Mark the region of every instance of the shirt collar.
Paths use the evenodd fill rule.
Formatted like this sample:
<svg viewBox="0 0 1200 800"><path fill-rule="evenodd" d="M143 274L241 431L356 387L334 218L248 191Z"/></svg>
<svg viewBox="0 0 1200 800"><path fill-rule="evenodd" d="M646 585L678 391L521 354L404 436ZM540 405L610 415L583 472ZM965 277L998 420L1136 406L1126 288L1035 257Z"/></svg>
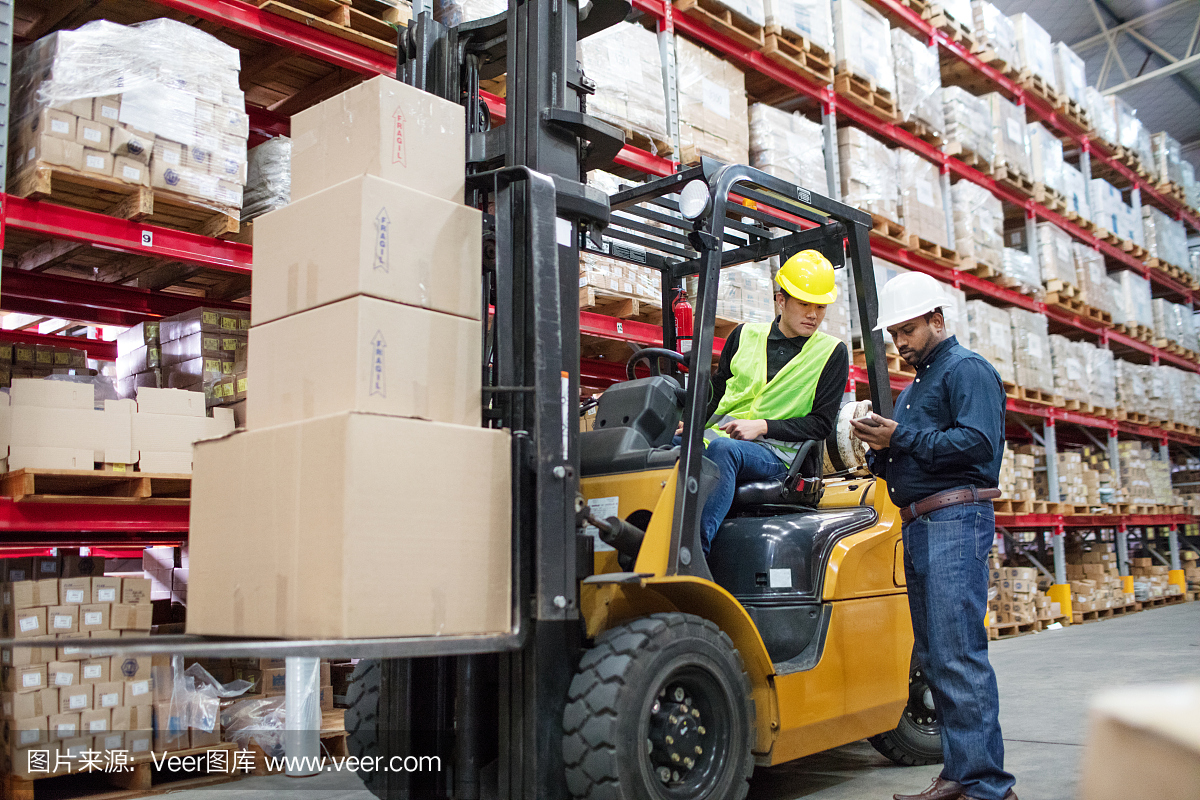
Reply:
<svg viewBox="0 0 1200 800"><path fill-rule="evenodd" d="M933 349L928 356L918 368L922 370L929 368L947 353L949 349L958 344L956 337L954 335L950 335Z"/></svg>
<svg viewBox="0 0 1200 800"><path fill-rule="evenodd" d="M810 337L799 336L790 338L785 336L780 329L779 322L780 318L776 317L775 321L773 322L768 336L768 340L775 341L787 341L799 344L805 344Z"/></svg>

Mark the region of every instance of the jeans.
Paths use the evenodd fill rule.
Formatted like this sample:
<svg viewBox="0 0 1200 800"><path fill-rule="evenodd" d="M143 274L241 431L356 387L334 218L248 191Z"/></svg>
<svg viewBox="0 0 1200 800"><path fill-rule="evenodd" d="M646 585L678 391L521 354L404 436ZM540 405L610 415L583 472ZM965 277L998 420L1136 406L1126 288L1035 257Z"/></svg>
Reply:
<svg viewBox="0 0 1200 800"><path fill-rule="evenodd" d="M709 442L704 455L717 465L719 472L719 480L706 501L701 516L703 550L707 556L717 531L730 509L737 484L761 480L783 478L789 469L774 453L761 443L720 437Z"/></svg>
<svg viewBox="0 0 1200 800"><path fill-rule="evenodd" d="M992 503L980 502L947 507L913 519L903 527L904 564L915 642L915 655L929 681L940 723L944 761L941 777L965 785L964 794L980 800L1002 800L1016 781L1003 767L1003 743L998 718L999 701L996 677L988 659L985 620L988 586L988 556L996 533Z"/></svg>

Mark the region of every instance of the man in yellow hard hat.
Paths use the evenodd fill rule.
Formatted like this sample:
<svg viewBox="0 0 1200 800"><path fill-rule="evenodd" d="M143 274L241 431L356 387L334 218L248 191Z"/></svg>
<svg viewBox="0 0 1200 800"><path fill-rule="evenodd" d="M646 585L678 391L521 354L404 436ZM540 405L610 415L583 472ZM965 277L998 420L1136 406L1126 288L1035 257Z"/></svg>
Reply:
<svg viewBox="0 0 1200 800"><path fill-rule="evenodd" d="M705 455L719 467L720 480L707 499L702 514L703 551L708 552L716 532L731 507L737 483L783 478L803 440L824 440L833 429L848 378L849 356L845 343L818 330L829 306L838 296L832 264L816 250L805 250L789 258L775 276L778 316L773 323L746 323L738 326L727 339L712 381Z"/></svg>

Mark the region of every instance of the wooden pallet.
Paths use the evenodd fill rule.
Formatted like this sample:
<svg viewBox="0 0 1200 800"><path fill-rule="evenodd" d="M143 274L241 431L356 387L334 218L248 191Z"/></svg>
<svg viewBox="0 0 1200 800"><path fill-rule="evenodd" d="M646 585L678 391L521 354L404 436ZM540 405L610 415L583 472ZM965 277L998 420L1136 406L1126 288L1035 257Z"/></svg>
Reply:
<svg viewBox="0 0 1200 800"><path fill-rule="evenodd" d="M1076 212L1068 208L1064 213L1064 216L1075 225L1086 231L1091 232L1096 231L1096 225L1090 220L1080 215Z"/></svg>
<svg viewBox="0 0 1200 800"><path fill-rule="evenodd" d="M674 146L670 141L632 128L624 128L625 140L627 144L660 157L667 158L674 154Z"/></svg>
<svg viewBox="0 0 1200 800"><path fill-rule="evenodd" d="M1047 292L1055 293L1062 297L1071 298L1079 297L1081 293L1080 289L1073 285L1056 278L1052 278L1044 282L1044 286Z"/></svg>
<svg viewBox="0 0 1200 800"><path fill-rule="evenodd" d="M902 248L908 248L908 235L904 226L878 214L871 213L873 224L870 233L871 238L881 239L892 243Z"/></svg>
<svg viewBox="0 0 1200 800"><path fill-rule="evenodd" d="M977 41L972 53L981 61L1004 75L1015 79L1019 71L1014 68L1008 61L999 56L997 52L989 46L986 41Z"/></svg>
<svg viewBox="0 0 1200 800"><path fill-rule="evenodd" d="M1148 251L1142 246L1130 240L1118 237L1120 249L1139 260L1145 260L1148 255Z"/></svg>
<svg viewBox="0 0 1200 800"><path fill-rule="evenodd" d="M85 173L63 167L38 162L30 168L24 169L10 181L8 194L28 199L44 199L51 202L133 221L141 221L211 237L221 237L239 232L240 209L218 209L214 203L199 200L166 190L125 183L112 178Z"/></svg>
<svg viewBox="0 0 1200 800"><path fill-rule="evenodd" d="M92 771L62 770L52 773L17 772L5 774L0 780L0 796L8 800L31 800L35 798L65 796L85 798L89 800L129 800L188 789L196 789L225 783L245 777L242 771L234 769L237 744L225 742L208 746L167 752L167 757L196 758L197 769L177 772L156 769L150 753L129 758L128 771ZM206 772L210 752L223 752L224 763L228 765L229 772ZM154 755L161 761L164 755L161 750Z"/></svg>
<svg viewBox="0 0 1200 800"><path fill-rule="evenodd" d="M1051 85L1041 76L1034 73L1030 70L1025 69L1018 72L1017 82L1028 91L1043 99L1052 106L1061 105L1061 99L1057 88Z"/></svg>
<svg viewBox="0 0 1200 800"><path fill-rule="evenodd" d="M1081 624L1098 621L1100 618L1100 610L1092 610L1094 611L1077 612L1073 612L1072 619L1072 624Z"/></svg>
<svg viewBox="0 0 1200 800"><path fill-rule="evenodd" d="M1120 146L1116 146L1114 152L1114 158L1124 164L1144 179L1150 179L1150 173L1143 164L1139 156L1131 149Z"/></svg>
<svg viewBox="0 0 1200 800"><path fill-rule="evenodd" d="M1057 407L1065 407L1065 401L1063 396L1006 383L1006 395L1010 398L1036 404Z"/></svg>
<svg viewBox="0 0 1200 800"><path fill-rule="evenodd" d="M915 137L935 147L941 147L943 143L942 135L924 123L918 120L898 121L897 126L907 131Z"/></svg>
<svg viewBox="0 0 1200 800"><path fill-rule="evenodd" d="M1062 214L1067 210L1066 199L1058 191L1039 182L1034 182L1034 200L1050 210Z"/></svg>
<svg viewBox="0 0 1200 800"><path fill-rule="evenodd" d="M911 378L916 376L916 370L895 352L885 352L889 375L893 377ZM854 364L858 367L865 368L866 364L865 351L856 348L853 355Z"/></svg>
<svg viewBox="0 0 1200 800"><path fill-rule="evenodd" d="M969 51L975 49L975 40L970 26L951 17L942 10L940 6L935 3L930 3L922 13L922 17L933 27L943 32L947 38L960 44Z"/></svg>
<svg viewBox="0 0 1200 800"><path fill-rule="evenodd" d="M921 238L915 234L909 234L907 249L919 254L941 266L951 269L957 268L960 260L958 254L954 251L938 244Z"/></svg>
<svg viewBox="0 0 1200 800"><path fill-rule="evenodd" d="M257 0L256 4L260 9L298 22L337 37L383 53L396 54L398 30L408 25L411 19L411 7L400 9L378 3L365 2L361 0ZM380 17L367 13L367 9L381 11Z"/></svg>
<svg viewBox="0 0 1200 800"><path fill-rule="evenodd" d="M1040 293L1041 287L1035 287L1024 284L1016 279L987 264L983 264L973 261L964 261L958 267L959 271L967 272L1002 287L1030 296Z"/></svg>
<svg viewBox="0 0 1200 800"><path fill-rule="evenodd" d="M765 29L764 42L761 52L767 58L796 73L822 85L827 85L833 82L833 68L832 55L794 32L785 30L776 24Z"/></svg>
<svg viewBox="0 0 1200 800"><path fill-rule="evenodd" d="M580 309L617 318L651 323L650 315L656 315L661 321L661 307L650 301L641 298L587 285L579 288Z"/></svg>
<svg viewBox="0 0 1200 800"><path fill-rule="evenodd" d="M1177 266L1156 257L1146 259L1146 264L1149 268L1158 270L1167 274L1168 276L1185 283L1189 280L1190 275Z"/></svg>
<svg viewBox="0 0 1200 800"><path fill-rule="evenodd" d="M1060 101L1055 110L1057 113L1066 117L1085 132L1091 130L1091 124L1090 115L1085 107L1077 101L1060 94Z"/></svg>
<svg viewBox="0 0 1200 800"><path fill-rule="evenodd" d="M1126 323L1115 325L1114 329L1130 337L1150 345L1153 338L1153 330L1145 326L1134 323Z"/></svg>
<svg viewBox="0 0 1200 800"><path fill-rule="evenodd" d="M1134 424L1146 425L1149 424L1149 418L1146 414L1121 408L1116 409L1116 417L1118 421L1125 421Z"/></svg>
<svg viewBox="0 0 1200 800"><path fill-rule="evenodd" d="M0 476L0 495L19 502L124 504L128 503L158 505L186 505L190 499L191 475L130 472L118 473L93 470L19 469Z"/></svg>
<svg viewBox="0 0 1200 800"><path fill-rule="evenodd" d="M845 71L838 71L833 79L835 92L876 116L889 122L894 122L899 118L896 103L891 92L877 87L874 82Z"/></svg>
<svg viewBox="0 0 1200 800"><path fill-rule="evenodd" d="M1045 301L1047 305L1052 305L1074 314L1079 317L1099 323L1107 327L1112 327L1112 318L1110 313L1092 307L1072 296L1067 296L1059 292L1051 291L1046 294Z"/></svg>
<svg viewBox="0 0 1200 800"><path fill-rule="evenodd" d="M968 166L972 167L986 174L990 173L991 169L991 163L956 141L947 141L943 148L946 155L951 156L957 159Z"/></svg>
<svg viewBox="0 0 1200 800"><path fill-rule="evenodd" d="M1137 609L1135 609L1133 603L1121 606L1114 606L1110 609L1114 617L1115 616L1120 616L1135 613Z"/></svg>
<svg viewBox="0 0 1200 800"><path fill-rule="evenodd" d="M1010 622L994 623L989 626L989 640L999 640L1011 638L1017 636L1039 632L1041 629L1037 620L1027 623L1014 623Z"/></svg>
<svg viewBox="0 0 1200 800"><path fill-rule="evenodd" d="M1016 192L1028 197L1034 197L1034 183L1031 178L1007 164L994 165L991 173L994 180Z"/></svg>
<svg viewBox="0 0 1200 800"><path fill-rule="evenodd" d="M994 510L995 514L1030 514L1034 513L1031 501L1020 501L1003 499L993 500Z"/></svg>
<svg viewBox="0 0 1200 800"><path fill-rule="evenodd" d="M680 12L707 25L746 47L755 50L761 50L765 44L763 28L747 20L714 0L676 0L673 7Z"/></svg>

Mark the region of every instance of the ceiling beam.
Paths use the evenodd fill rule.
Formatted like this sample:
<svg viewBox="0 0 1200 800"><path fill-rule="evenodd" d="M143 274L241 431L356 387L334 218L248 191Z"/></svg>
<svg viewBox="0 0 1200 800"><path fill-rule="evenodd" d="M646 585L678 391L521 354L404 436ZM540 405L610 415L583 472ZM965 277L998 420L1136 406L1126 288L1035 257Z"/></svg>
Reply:
<svg viewBox="0 0 1200 800"><path fill-rule="evenodd" d="M1200 89L1184 75L1171 73L1170 77L1173 83L1195 103L1200 104ZM1112 33L1117 29L1129 22L1118 15L1108 4L1105 0L1089 0L1093 7L1104 12L1116 23L1116 27L1108 29L1107 33ZM1133 43L1145 52L1154 52L1133 38ZM1187 0L1187 2L1196 6L1200 11L1200 0ZM1163 11L1172 6L1179 6L1182 2L1175 2L1158 10ZM1116 53L1115 48L1109 51L1111 55ZM1102 82L1096 87L1102 90ZM1144 20L1147 15L1137 18ZM1106 35L1102 32L1101 39ZM1102 30L1106 27L1101 25Z"/></svg>
<svg viewBox="0 0 1200 800"><path fill-rule="evenodd" d="M1200 0L1176 0L1176 1L1129 20L1120 22L1113 26L1107 28L1107 33L1114 35L1137 28L1157 18L1189 5L1200 5ZM1107 38L1105 31L1069 45L1071 49L1080 52L1106 42ZM1119 18L1112 14L1115 20Z"/></svg>
<svg viewBox="0 0 1200 800"><path fill-rule="evenodd" d="M1173 75L1190 67L1200 64L1200 55L1195 55L1186 59L1180 60L1161 68L1138 76L1112 87L1103 90L1102 95L1113 95L1135 87L1152 80Z"/></svg>

